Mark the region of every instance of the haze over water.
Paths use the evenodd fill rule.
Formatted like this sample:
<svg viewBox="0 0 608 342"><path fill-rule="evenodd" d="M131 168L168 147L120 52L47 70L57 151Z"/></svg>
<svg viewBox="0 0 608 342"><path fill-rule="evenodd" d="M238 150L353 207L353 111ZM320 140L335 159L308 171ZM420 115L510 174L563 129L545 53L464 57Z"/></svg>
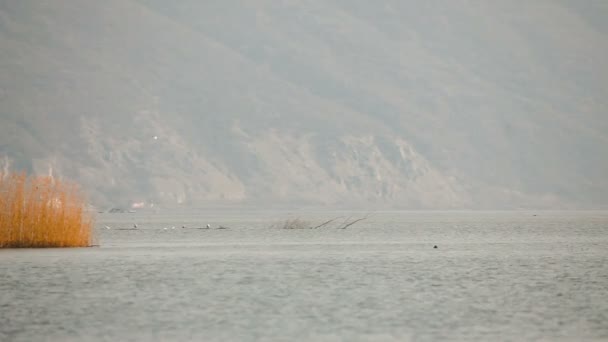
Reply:
<svg viewBox="0 0 608 342"><path fill-rule="evenodd" d="M608 248L608 212L380 212L347 229L286 230L270 226L292 216L320 222L344 213L294 213L270 212L200 212L153 214L101 214L98 220L100 248L0 250L0 339L4 341L122 340L127 341L172 340L460 340L599 340L608 339ZM209 222L212 229L181 229L185 227L203 227ZM138 230L117 230L138 223ZM221 224L231 229L213 229Z"/></svg>

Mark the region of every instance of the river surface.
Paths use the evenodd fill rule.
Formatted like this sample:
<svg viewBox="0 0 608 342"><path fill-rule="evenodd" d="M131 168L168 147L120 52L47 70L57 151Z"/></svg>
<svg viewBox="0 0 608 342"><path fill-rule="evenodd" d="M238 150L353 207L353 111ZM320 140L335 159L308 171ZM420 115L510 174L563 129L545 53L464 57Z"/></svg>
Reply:
<svg viewBox="0 0 608 342"><path fill-rule="evenodd" d="M0 341L245 341L266 340L353 341L526 340L566 341L608 340L608 212L379 212L346 229L335 229L341 221L316 229L280 229L280 221L298 216L314 225L346 213L332 212L276 212L197 211L178 213L98 214L96 226L98 248L0 250ZM194 229L209 224L212 229ZM365 216L356 212L352 218Z"/></svg>

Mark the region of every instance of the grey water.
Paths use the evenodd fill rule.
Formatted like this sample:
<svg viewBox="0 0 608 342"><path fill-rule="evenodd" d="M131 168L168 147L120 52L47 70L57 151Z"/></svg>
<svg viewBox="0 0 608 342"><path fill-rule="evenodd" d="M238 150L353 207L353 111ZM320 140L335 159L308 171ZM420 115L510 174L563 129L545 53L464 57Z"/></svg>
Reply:
<svg viewBox="0 0 608 342"><path fill-rule="evenodd" d="M331 212L233 211L224 210L162 213L100 214L95 222L99 247L68 249L22 249L0 250L0 341L185 341L190 340L223 341L273 340L356 341L516 340L578 341L608 339L608 212L379 212L346 229L327 227L316 229L280 229L278 222L295 216L318 223L347 213ZM209 225L212 229L189 229ZM230 229L214 229L221 225Z"/></svg>

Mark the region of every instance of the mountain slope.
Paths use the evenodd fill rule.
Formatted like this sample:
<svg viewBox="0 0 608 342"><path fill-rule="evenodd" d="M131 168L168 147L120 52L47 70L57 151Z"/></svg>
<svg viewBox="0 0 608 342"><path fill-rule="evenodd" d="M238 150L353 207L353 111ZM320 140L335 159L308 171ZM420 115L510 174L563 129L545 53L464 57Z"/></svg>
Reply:
<svg viewBox="0 0 608 342"><path fill-rule="evenodd" d="M104 205L137 201L196 205L218 203L434 208L602 207L608 204L607 116L608 71L602 66L608 51L606 23L608 8L601 2L547 1L527 2L437 1L382 1L374 4L364 1L192 1L168 2L159 0L80 2L61 0L49 3L32 0L0 4L0 121L0 154L9 158L14 167L79 179L87 188L96 204Z"/></svg>

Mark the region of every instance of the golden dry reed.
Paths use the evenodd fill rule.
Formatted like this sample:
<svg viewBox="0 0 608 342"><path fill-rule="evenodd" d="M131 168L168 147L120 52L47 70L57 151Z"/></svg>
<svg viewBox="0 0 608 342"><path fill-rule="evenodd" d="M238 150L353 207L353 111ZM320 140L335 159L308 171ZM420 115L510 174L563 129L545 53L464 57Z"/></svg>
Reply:
<svg viewBox="0 0 608 342"><path fill-rule="evenodd" d="M85 209L86 203L77 185L73 183L60 181L51 177L27 177L25 173L14 173L4 174L0 173L0 248L11 248L74 247L84 247L92 245L92 218Z"/></svg>

